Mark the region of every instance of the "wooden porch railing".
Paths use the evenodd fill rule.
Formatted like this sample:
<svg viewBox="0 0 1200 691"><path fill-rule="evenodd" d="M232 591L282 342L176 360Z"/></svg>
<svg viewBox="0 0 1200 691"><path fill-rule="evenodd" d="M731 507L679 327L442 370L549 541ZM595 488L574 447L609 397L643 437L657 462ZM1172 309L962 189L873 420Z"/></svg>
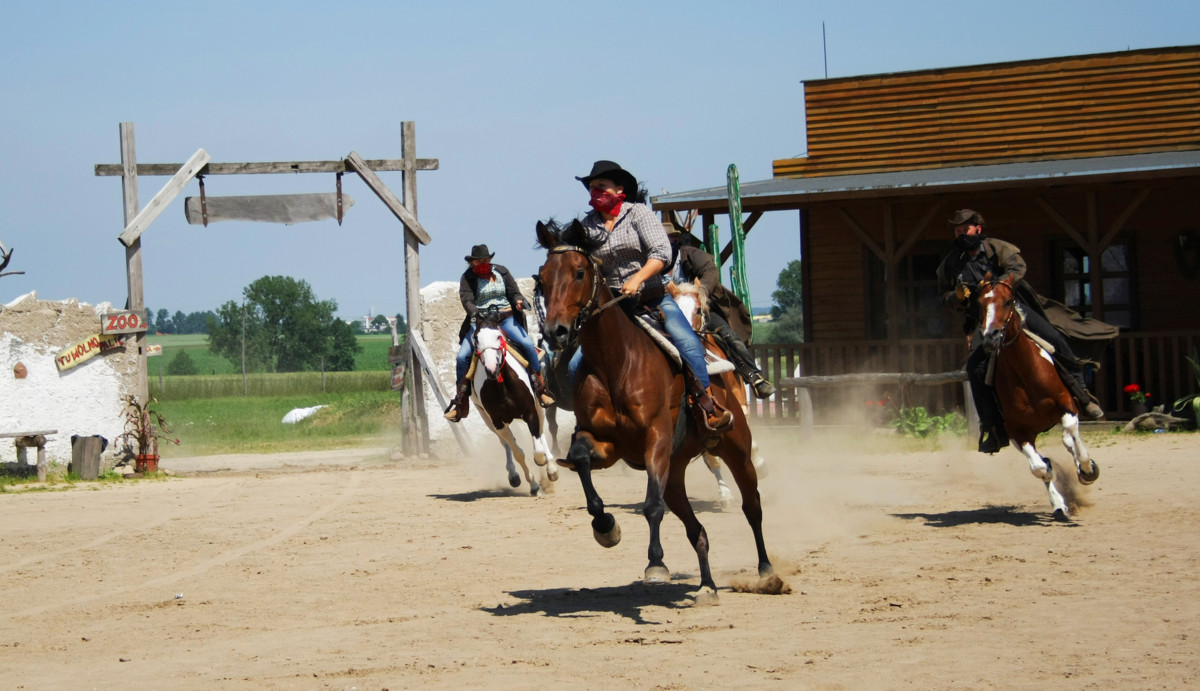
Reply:
<svg viewBox="0 0 1200 691"><path fill-rule="evenodd" d="M862 373L897 372L932 375L962 368L967 355L963 339L904 339L893 346L885 341L846 341L793 344L763 344L751 346L751 350L768 377L774 382L797 376L826 376ZM1200 347L1200 330L1120 334L1103 355L1101 369L1091 373L1090 387L1111 419L1128 419L1132 416L1131 405L1122 388L1134 382L1151 394L1150 405L1169 404L1183 395L1200 392L1186 357ZM962 387L954 385L910 387L866 381L835 387L826 387L811 391L816 424L852 423L879 417L900 406L923 406L933 414L965 410ZM759 424L798 424L801 411L796 388L780 386L775 398L765 401L751 399L749 415Z"/></svg>

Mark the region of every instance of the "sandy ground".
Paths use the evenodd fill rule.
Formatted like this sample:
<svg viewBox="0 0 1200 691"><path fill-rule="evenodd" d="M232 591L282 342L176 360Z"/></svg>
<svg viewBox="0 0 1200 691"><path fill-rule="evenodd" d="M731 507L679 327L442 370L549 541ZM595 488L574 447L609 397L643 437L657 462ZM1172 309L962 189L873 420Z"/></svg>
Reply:
<svg viewBox="0 0 1200 691"><path fill-rule="evenodd" d="M959 448L931 453L848 453L828 439L804 440L788 430L758 435L771 469L763 484L767 546L791 594L763 595L737 591L754 578L754 548L741 511L721 512L713 479L699 463L689 473L690 493L710 536L720 605L691 606L698 580L695 557L676 518L664 521L664 545L673 583L644 587L647 526L639 512L645 476L622 466L599 473L596 484L622 524L624 541L609 551L594 543L577 478L566 471L548 497L536 500L506 484L502 457L391 462L383 450L276 456L163 460L182 477L61 491L0 494L0 689L256 689L551 688L1175 688L1200 682L1200 480L1195 473L1200 436L1175 434L1100 438L1093 450L1103 469L1071 523L1052 523L1045 490L1013 449L989 458ZM1061 458L1065 453L1055 441L1044 452Z"/></svg>

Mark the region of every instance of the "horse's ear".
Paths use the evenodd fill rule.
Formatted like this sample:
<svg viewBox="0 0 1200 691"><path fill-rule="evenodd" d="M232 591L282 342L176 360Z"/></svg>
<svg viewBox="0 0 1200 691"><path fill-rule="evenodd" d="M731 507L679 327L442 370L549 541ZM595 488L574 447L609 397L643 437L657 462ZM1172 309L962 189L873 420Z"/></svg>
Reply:
<svg viewBox="0 0 1200 691"><path fill-rule="evenodd" d="M536 225L536 236L539 244L546 249L550 249L558 244L557 238L549 225L542 222L538 221Z"/></svg>

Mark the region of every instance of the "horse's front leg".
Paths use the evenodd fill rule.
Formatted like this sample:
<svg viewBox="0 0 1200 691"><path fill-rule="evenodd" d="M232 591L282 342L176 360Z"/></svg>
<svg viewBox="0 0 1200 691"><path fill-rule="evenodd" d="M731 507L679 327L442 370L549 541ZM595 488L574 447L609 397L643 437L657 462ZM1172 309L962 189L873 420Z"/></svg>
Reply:
<svg viewBox="0 0 1200 691"><path fill-rule="evenodd" d="M1018 447L1028 460L1032 474L1043 481L1047 489L1055 520L1069 520L1069 512L1064 499L1054 484L1053 467L1049 459L1043 458L1037 451L1032 438L1027 436L1023 439L1017 439L1017 435L1012 435L1018 442Z"/></svg>
<svg viewBox="0 0 1200 691"><path fill-rule="evenodd" d="M723 478L720 461L718 457L708 452L702 454L704 463L712 473L716 480L718 487L719 501L723 510L730 508L733 504L733 494Z"/></svg>
<svg viewBox="0 0 1200 691"><path fill-rule="evenodd" d="M672 441L668 436L658 440L652 432L648 437L644 462L647 474L647 492L642 511L649 525L648 565L644 574L644 582L648 584L665 583L670 580L670 574L663 560L663 551L661 543L661 523L666 510L664 495L670 469L670 449Z"/></svg>
<svg viewBox="0 0 1200 691"><path fill-rule="evenodd" d="M531 473L519 444L509 425L504 425L496 428L495 431L507 448L511 449L512 453L520 465L525 476L530 486L530 496L541 497L545 496L541 486L534 474Z"/></svg>
<svg viewBox="0 0 1200 691"><path fill-rule="evenodd" d="M539 466L546 466L546 472L549 480L553 482L558 480L558 467L554 456L551 452L549 443L546 437L545 412L540 406L535 405L532 413L527 412L526 417L534 447L534 461Z"/></svg>
<svg viewBox="0 0 1200 691"><path fill-rule="evenodd" d="M615 517L604 510L604 503L593 485L591 471L593 455L598 455L598 443L589 432L581 430L575 433L566 459L568 463L579 475L585 495L587 510L592 517L592 525L594 537L599 544L605 547L612 547L620 543L621 533Z"/></svg>
<svg viewBox="0 0 1200 691"><path fill-rule="evenodd" d="M1062 415L1063 444L1071 453L1075 463L1078 478L1081 484L1092 484L1099 478L1099 467L1090 457L1089 453L1081 438L1079 430L1079 420L1077 416L1069 412Z"/></svg>

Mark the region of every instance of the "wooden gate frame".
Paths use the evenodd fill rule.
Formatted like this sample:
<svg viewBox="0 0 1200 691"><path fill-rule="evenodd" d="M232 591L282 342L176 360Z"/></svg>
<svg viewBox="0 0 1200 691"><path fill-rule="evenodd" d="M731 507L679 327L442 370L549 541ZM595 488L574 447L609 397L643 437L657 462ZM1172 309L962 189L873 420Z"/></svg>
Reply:
<svg viewBox="0 0 1200 691"><path fill-rule="evenodd" d="M328 173L355 172L392 212L405 227L406 316L410 331L421 322L420 296L419 247L432 240L417 219L416 170L438 170L439 159L416 159L415 122L403 120L401 136L402 159L365 160L354 150L343 160L327 161L214 163L202 147L185 164L136 164L134 122L123 122L119 124L121 164L95 164L95 176L122 176L125 227L117 239L125 246L128 292L128 310L145 310L142 274L141 235L194 177L206 175ZM410 363L410 374L419 439L414 440L404 434L403 442L405 455L427 455L429 451L428 423L424 402L422 369ZM138 209L138 175L172 177L144 208ZM138 400L145 402L149 399L145 331L135 336L139 360L137 390ZM403 179L403 202L379 178L375 171L400 171ZM431 385L440 392L436 379L431 379Z"/></svg>

